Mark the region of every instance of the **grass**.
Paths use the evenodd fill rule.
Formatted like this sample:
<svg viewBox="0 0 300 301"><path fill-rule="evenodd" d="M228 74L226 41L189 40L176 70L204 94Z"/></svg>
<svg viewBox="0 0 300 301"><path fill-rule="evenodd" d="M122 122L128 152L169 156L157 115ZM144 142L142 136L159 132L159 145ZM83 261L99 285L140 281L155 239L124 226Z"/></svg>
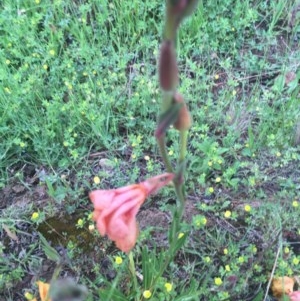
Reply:
<svg viewBox="0 0 300 301"><path fill-rule="evenodd" d="M1 231L0 286L4 300L22 299L25 291L37 292L29 278L50 280L53 270L42 274L43 266L50 266L45 251L48 247L37 236L38 226L53 217L74 216L74 229L86 231L91 222L87 214L92 210L86 193L93 188L112 188L135 182L164 171L153 134L160 105L160 92L156 74L156 63L163 25L164 5L158 1L147 2L135 1L40 1L24 0L15 2L4 0L0 6L0 62L0 140ZM178 40L178 50L180 74L180 90L187 98L193 121L189 136L187 188L189 204L183 226L186 242L174 261L152 289L152 300L264 300L269 276L274 265L276 275L297 275L300 269L299 180L300 107L299 94L299 41L300 37L299 2L247 0L241 2L212 0L201 4L193 16L184 22ZM62 247L72 263L63 265L64 273L77 279L89 289L88 301L114 293L115 300L143 300L142 293L151 286L151 278L163 262L167 252L160 242L151 240L154 231L165 232L143 226L139 243L134 252L136 270L145 276L135 284L127 265L129 259L118 253L107 240L100 239L96 233L89 250L84 252L67 233ZM144 210L157 208L168 214L172 209L173 197L170 189L165 189L160 195L147 201ZM171 130L169 137L169 154L173 159L179 147ZM120 266L114 262L115 256L122 256L123 262ZM166 292L165 283L173 283L172 292ZM78 226L78 211L85 223ZM92 182L95 175L101 179L99 185ZM40 213L38 219L31 219L34 212Z"/></svg>

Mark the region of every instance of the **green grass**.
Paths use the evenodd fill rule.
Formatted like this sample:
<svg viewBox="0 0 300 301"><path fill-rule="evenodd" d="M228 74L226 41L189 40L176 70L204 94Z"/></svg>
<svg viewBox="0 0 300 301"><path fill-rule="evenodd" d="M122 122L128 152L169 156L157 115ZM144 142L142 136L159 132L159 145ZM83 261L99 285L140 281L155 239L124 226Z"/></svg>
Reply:
<svg viewBox="0 0 300 301"><path fill-rule="evenodd" d="M0 287L6 300L14 300L28 290L37 291L25 278L28 274L38 277L45 255L40 240L26 239L26 231L32 236L38 225L52 216L71 214L82 208L87 212L92 211L86 193L93 188L112 188L139 181L164 170L154 136L161 96L157 78L157 59L163 26L164 10L163 1L63 1L3 0L0 5L0 185L3 202L0 227L3 242L0 246L0 266ZM187 192L199 215L207 219L207 224L199 226L196 221L182 224L188 236L183 248L158 282L151 300L246 300L264 295L272 268L276 263L276 275L298 275L300 254L297 248L300 240L299 209L299 181L300 144L299 47L300 36L299 1L226 0L201 2L198 9L181 27L177 44L180 74L180 91L185 96L193 118L193 125L189 133ZM113 264L116 253L106 240L95 246L96 257L85 256L70 243L66 247L72 262L71 274L89 288L89 301L109 295L108 277L101 267L104 259L108 258L110 269L116 271L115 283L121 297L115 300L137 300L149 283L144 279L134 295L134 284L126 265L128 259L123 257L123 267ZM164 248L147 251L141 247L151 240L151 230L144 229L135 254L137 271L150 270L150 278L166 255ZM173 200L172 190L166 188L159 196L147 201L145 208L158 207L163 211L170 212ZM175 161L178 148L175 130L169 132L169 154ZM26 246L20 259L20 250L2 225L6 225ZM174 290L168 295L164 288L164 282L173 282ZM11 189L21 186L27 201ZM30 218L35 211L39 211L41 219L37 222ZM93 176L100 176L100 185L93 183ZM95 267L92 272L83 269L84 265ZM221 278L223 282L219 287L215 283L215 278ZM251 206L251 212L244 211L245 203ZM154 263L150 268L146 261L151 257ZM223 216L226 210L232 213L228 219ZM5 188L11 191L12 198L7 197ZM89 219L85 217L85 228L90 225ZM276 262L276 254L278 250L280 255Z"/></svg>

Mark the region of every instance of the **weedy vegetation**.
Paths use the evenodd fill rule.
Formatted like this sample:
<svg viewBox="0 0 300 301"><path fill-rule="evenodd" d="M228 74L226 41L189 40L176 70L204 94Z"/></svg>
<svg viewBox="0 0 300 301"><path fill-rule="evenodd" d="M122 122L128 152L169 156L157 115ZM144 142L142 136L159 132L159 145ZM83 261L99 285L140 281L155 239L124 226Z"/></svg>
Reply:
<svg viewBox="0 0 300 301"><path fill-rule="evenodd" d="M188 142L186 185L187 202L178 239L178 253L167 267L163 264L169 259L167 231L176 200L172 187L166 187L159 194L148 199L137 216L140 226L140 234L137 245L129 256L117 250L112 242L98 234L91 218L92 205L87 196L92 189L109 189L139 182L150 176L163 173L165 169L154 136L161 104L161 94L157 73L157 63L164 25L165 1L82 0L78 1L44 0L2 0L0 6L0 238L0 300L11 300L38 297L37 280L68 279L68 286L80 300L211 300L274 300L268 292L270 276L294 276L300 274L300 90L299 86L300 72L300 2L296 0L200 1L196 11L180 26L176 47L180 79L179 92L184 95L193 120ZM175 159L180 147L175 129L168 130L168 156Z"/></svg>

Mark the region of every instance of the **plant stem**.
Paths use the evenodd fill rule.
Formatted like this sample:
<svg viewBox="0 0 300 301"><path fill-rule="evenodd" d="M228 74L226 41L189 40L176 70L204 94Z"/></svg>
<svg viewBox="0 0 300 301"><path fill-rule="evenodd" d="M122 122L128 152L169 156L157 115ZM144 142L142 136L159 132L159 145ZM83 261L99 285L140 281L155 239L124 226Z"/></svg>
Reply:
<svg viewBox="0 0 300 301"><path fill-rule="evenodd" d="M130 251L128 255L129 261L129 269L131 273L133 278L134 288L137 292L138 286L136 274L134 261L133 257L133 253L131 252Z"/></svg>
<svg viewBox="0 0 300 301"><path fill-rule="evenodd" d="M167 152L165 140L165 135L164 135L157 139L160 151L162 158L167 170L169 173L173 173L173 170L169 156Z"/></svg>
<svg viewBox="0 0 300 301"><path fill-rule="evenodd" d="M186 130L182 130L184 131L180 131L180 149L179 160L179 164L180 164L185 160L187 149L188 131Z"/></svg>

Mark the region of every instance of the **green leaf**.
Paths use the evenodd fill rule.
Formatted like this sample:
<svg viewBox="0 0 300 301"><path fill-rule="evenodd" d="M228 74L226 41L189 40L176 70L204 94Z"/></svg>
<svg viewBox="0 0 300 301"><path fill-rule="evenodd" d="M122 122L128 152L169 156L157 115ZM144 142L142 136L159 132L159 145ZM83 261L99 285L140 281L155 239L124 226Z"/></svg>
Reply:
<svg viewBox="0 0 300 301"><path fill-rule="evenodd" d="M45 238L39 231L38 234L39 235L43 250L45 253L48 259L49 259L57 263L61 262L61 258L57 251L52 247L50 245Z"/></svg>

